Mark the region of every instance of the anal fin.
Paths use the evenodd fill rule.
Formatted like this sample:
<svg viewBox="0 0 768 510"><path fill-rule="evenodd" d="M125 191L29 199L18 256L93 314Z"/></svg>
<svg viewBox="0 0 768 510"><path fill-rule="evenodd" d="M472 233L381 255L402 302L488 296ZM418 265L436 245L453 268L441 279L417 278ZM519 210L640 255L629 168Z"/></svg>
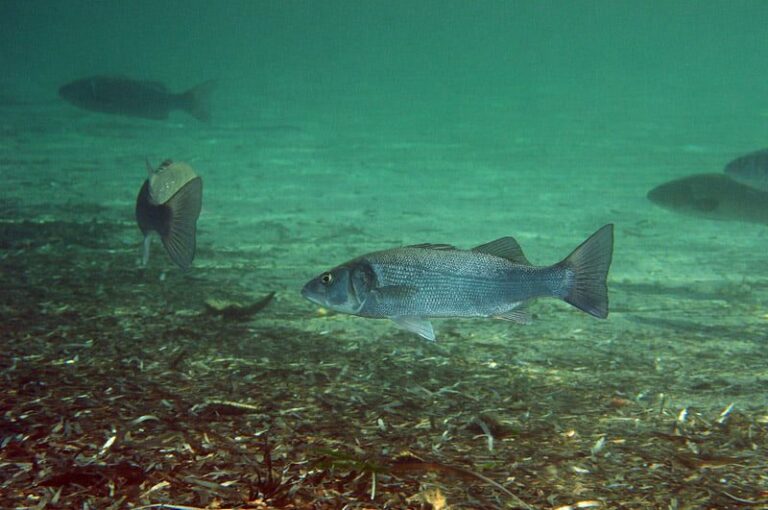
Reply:
<svg viewBox="0 0 768 510"><path fill-rule="evenodd" d="M532 318L528 309L528 302L519 302L511 309L503 313L492 316L495 318L503 320L507 320L526 325L532 323Z"/></svg>

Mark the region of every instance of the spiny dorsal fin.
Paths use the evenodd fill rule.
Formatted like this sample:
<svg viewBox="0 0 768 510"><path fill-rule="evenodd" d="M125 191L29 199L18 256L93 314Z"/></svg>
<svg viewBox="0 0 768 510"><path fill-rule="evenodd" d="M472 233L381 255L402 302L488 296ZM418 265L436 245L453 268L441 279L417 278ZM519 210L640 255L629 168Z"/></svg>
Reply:
<svg viewBox="0 0 768 510"><path fill-rule="evenodd" d="M436 250L458 250L455 246L447 244L435 243L424 243L420 244L412 245L406 247L412 248L416 248Z"/></svg>
<svg viewBox="0 0 768 510"><path fill-rule="evenodd" d="M489 254L495 256L506 259L514 263L524 265L531 265L522 250L519 244L513 237L507 236L495 240L478 246L472 249L472 251Z"/></svg>

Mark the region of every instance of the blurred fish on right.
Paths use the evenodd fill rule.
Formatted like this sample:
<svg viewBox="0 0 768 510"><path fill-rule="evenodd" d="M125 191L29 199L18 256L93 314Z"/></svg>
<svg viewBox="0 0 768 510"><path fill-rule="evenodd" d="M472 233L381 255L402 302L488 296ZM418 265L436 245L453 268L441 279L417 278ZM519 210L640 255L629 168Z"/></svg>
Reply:
<svg viewBox="0 0 768 510"><path fill-rule="evenodd" d="M758 190L768 192L768 149L756 151L737 158L727 164L725 168L725 174L737 182Z"/></svg>
<svg viewBox="0 0 768 510"><path fill-rule="evenodd" d="M673 212L715 220L738 221L754 223L768 224L768 193L739 183L724 174L695 174L661 184L647 193L647 198L655 204Z"/></svg>

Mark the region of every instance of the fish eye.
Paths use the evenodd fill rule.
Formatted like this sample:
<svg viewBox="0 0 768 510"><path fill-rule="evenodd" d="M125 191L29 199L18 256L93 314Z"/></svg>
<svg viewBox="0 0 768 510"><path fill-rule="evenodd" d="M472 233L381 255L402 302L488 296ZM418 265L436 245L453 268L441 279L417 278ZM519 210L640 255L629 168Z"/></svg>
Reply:
<svg viewBox="0 0 768 510"><path fill-rule="evenodd" d="M325 272L327 273L323 273L320 277L320 281L324 284L330 284L333 280L333 275L329 272Z"/></svg>

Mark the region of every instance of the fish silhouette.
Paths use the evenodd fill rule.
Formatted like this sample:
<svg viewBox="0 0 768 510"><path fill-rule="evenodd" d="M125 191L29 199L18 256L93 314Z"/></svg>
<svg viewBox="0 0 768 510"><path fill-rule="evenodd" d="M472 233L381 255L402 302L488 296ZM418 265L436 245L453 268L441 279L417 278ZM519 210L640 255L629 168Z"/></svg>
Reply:
<svg viewBox="0 0 768 510"><path fill-rule="evenodd" d="M74 81L60 87L59 94L63 99L80 108L98 112L158 120L166 119L172 110L183 110L199 120L210 121L210 99L215 83L211 80L182 93L171 93L163 83L152 81L141 81L119 76L94 76Z"/></svg>

